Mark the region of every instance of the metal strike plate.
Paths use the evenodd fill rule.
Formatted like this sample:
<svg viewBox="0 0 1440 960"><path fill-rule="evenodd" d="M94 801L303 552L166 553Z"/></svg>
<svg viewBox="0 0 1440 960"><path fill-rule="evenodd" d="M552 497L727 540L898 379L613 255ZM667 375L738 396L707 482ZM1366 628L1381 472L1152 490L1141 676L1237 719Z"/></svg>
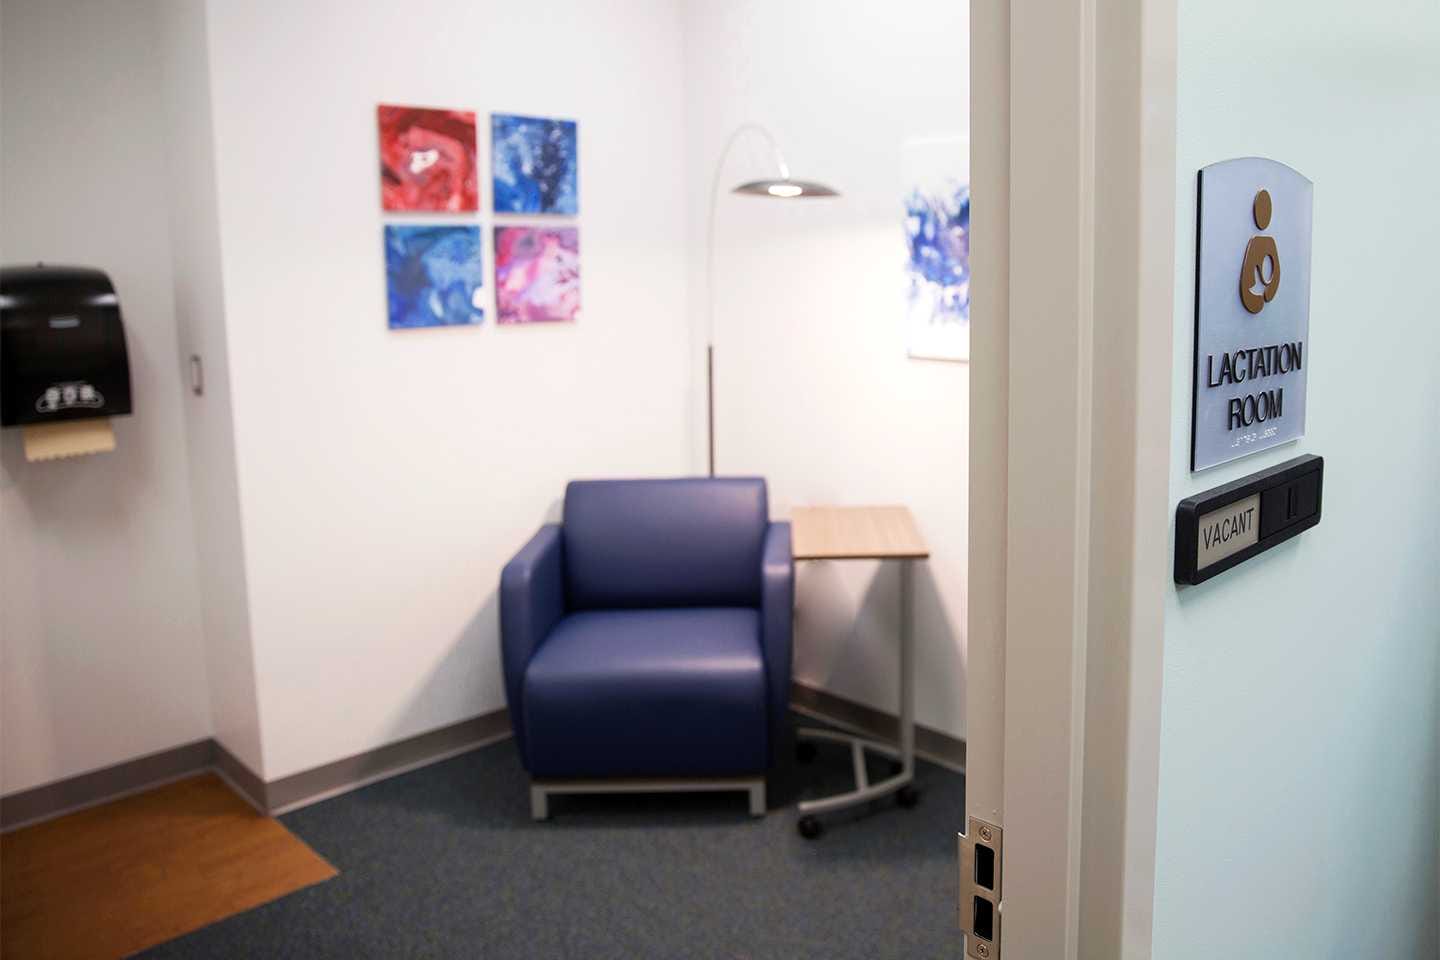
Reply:
<svg viewBox="0 0 1440 960"><path fill-rule="evenodd" d="M967 825L967 832L959 836L960 860L960 925L966 937L966 955L977 960L1000 960L1003 844L1003 831L999 826L970 816Z"/></svg>

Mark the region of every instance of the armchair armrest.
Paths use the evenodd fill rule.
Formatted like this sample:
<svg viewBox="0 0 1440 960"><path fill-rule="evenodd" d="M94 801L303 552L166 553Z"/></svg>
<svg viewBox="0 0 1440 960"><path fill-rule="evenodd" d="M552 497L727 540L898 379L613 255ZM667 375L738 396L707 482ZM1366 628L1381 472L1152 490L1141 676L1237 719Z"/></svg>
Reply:
<svg viewBox="0 0 1440 960"><path fill-rule="evenodd" d="M789 522L773 522L768 525L762 553L761 618L761 640L766 666L770 748L773 760L782 744L791 691L793 614L794 608L794 567L791 544L791 526Z"/></svg>
<svg viewBox="0 0 1440 960"><path fill-rule="evenodd" d="M566 611L562 569L562 540L560 524L547 524L541 528L502 570L500 588L500 633L502 665L511 724L523 759L528 758L523 719L522 692L526 668L534 653Z"/></svg>

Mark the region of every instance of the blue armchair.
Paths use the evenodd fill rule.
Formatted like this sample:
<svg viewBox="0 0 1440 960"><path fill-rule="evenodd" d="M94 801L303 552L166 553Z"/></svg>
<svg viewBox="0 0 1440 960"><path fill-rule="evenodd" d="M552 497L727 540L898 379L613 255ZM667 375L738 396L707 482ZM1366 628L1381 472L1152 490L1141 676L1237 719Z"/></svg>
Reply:
<svg viewBox="0 0 1440 960"><path fill-rule="evenodd" d="M790 690L793 578L789 523L769 523L766 485L762 478L575 481L567 487L562 524L545 525L502 571L500 595L501 644L507 701L522 762L532 778L532 812L537 820L548 817L548 796L558 793L682 790L747 790L753 815L764 814L764 774L782 741Z"/></svg>

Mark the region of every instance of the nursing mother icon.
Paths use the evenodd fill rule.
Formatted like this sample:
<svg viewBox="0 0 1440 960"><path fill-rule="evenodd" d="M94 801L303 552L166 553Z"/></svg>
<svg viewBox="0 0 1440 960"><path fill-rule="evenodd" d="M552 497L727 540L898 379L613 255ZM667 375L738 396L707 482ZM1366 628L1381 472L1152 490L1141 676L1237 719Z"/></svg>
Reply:
<svg viewBox="0 0 1440 960"><path fill-rule="evenodd" d="M1244 254L1239 285L1240 296L1245 309L1251 314L1259 314L1267 303L1274 299L1280 285L1280 267L1278 251L1274 237L1262 234L1251 237ZM1260 189L1253 199L1253 216L1256 227L1263 232L1269 227L1272 215L1272 201L1268 190Z"/></svg>

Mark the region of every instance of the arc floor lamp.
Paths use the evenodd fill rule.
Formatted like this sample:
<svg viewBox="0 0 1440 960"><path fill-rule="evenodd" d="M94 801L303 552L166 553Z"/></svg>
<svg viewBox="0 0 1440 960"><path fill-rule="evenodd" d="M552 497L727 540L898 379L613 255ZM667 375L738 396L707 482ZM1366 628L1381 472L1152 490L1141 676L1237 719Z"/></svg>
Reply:
<svg viewBox="0 0 1440 960"><path fill-rule="evenodd" d="M728 138L717 162L711 186L708 226L706 288L708 305L707 326L707 427L709 476L715 477L714 347L716 323L715 266L717 209L721 194L720 185L726 161L736 143L747 134L757 135L767 141L779 177L747 181L731 188L733 194L785 200L801 198L836 197L839 192L823 183L794 179L775 138L762 125L747 123L735 129Z"/></svg>

